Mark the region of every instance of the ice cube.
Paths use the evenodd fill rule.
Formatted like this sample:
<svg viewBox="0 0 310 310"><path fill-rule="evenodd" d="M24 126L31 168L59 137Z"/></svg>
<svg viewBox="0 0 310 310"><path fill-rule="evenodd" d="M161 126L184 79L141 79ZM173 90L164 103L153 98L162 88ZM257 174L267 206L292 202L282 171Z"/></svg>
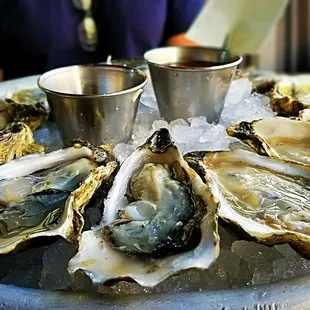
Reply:
<svg viewBox="0 0 310 310"><path fill-rule="evenodd" d="M230 141L225 128L221 125L215 125L205 132L205 134L199 138L199 142L205 144L205 150L210 151L223 150L227 150L229 147Z"/></svg>
<svg viewBox="0 0 310 310"><path fill-rule="evenodd" d="M273 270L272 265L268 264L266 264L262 267L264 268L259 268L256 270L254 272L251 282L251 284L255 285L264 284L272 282L273 278Z"/></svg>
<svg viewBox="0 0 310 310"><path fill-rule="evenodd" d="M49 121L43 125L38 129L34 132L34 138L35 142L44 146L46 152L50 152L61 148L64 146L62 140L60 131L58 127L55 123Z"/></svg>
<svg viewBox="0 0 310 310"><path fill-rule="evenodd" d="M289 244L283 244L279 245L275 245L275 249L284 256L286 257L287 256L293 259L294 257L299 258L299 255L291 248Z"/></svg>
<svg viewBox="0 0 310 310"><path fill-rule="evenodd" d="M168 123L167 121L163 120L156 120L155 122L154 120L152 127L154 131L155 129L155 131L160 129L161 128L169 128Z"/></svg>
<svg viewBox="0 0 310 310"><path fill-rule="evenodd" d="M226 97L225 104L231 104L240 102L249 97L252 91L252 83L249 79L245 78L240 78L242 79L233 80L231 84L228 92Z"/></svg>
<svg viewBox="0 0 310 310"><path fill-rule="evenodd" d="M42 271L40 283L40 287L44 289L51 290L63 290L69 288L72 283L72 279L67 270L69 260L73 257L77 250L77 247L68 243L65 239L60 239L48 247L47 248L43 256L43 262L44 266Z"/></svg>
<svg viewBox="0 0 310 310"><path fill-rule="evenodd" d="M134 149L133 145L122 143L120 143L115 146L114 151L116 158L121 162L119 163L123 163L126 158L134 151Z"/></svg>
<svg viewBox="0 0 310 310"><path fill-rule="evenodd" d="M36 289L40 288L39 286L39 282L43 266L44 265L40 265L40 266L29 267L29 268L25 270L21 270L17 268L12 271L5 277L0 280L1 285L2 284L7 284L25 287L30 288L36 288Z"/></svg>
<svg viewBox="0 0 310 310"><path fill-rule="evenodd" d="M205 116L199 116L201 117L189 118L188 121L190 122L190 126L193 128L210 128L212 125L208 123Z"/></svg>
<svg viewBox="0 0 310 310"><path fill-rule="evenodd" d="M232 251L238 255L241 258L251 263L255 263L261 261L262 259L272 261L274 260L282 257L278 251L273 247L269 247L264 245L253 242L245 241L241 240L239 241L235 241L232 246Z"/></svg>
<svg viewBox="0 0 310 310"><path fill-rule="evenodd" d="M229 104L225 104L220 118L220 122L225 128L235 123L238 123L242 121L251 121L264 118L271 118L275 117L275 113L272 110L269 103L269 98L265 96L257 94L252 94L250 97L237 103Z"/></svg>
<svg viewBox="0 0 310 310"><path fill-rule="evenodd" d="M273 268L274 276L276 281L283 279L304 275L310 272L310 261L299 257L296 259L294 259L286 257L286 258L279 259L273 262Z"/></svg>
<svg viewBox="0 0 310 310"><path fill-rule="evenodd" d="M199 142L199 138L204 132L204 130L200 129L194 129L188 126L180 125L176 125L171 128L171 134L174 140L178 143L188 143Z"/></svg>
<svg viewBox="0 0 310 310"><path fill-rule="evenodd" d="M156 110L158 109L157 102L153 88L151 83L147 83L147 85L145 86L141 96L141 103L146 106Z"/></svg>
<svg viewBox="0 0 310 310"><path fill-rule="evenodd" d="M169 124L169 128L173 128L173 127L178 125L185 126L189 126L189 123L183 119L178 119L171 121Z"/></svg>
<svg viewBox="0 0 310 310"><path fill-rule="evenodd" d="M158 108L156 99L154 93L150 91L146 92L148 93L145 92L144 96L141 97L141 103L144 105L157 110Z"/></svg>
<svg viewBox="0 0 310 310"><path fill-rule="evenodd" d="M72 283L70 286L70 290L75 291L77 291L82 292L80 291L91 292L96 291L96 287L92 282L90 278L83 273L81 272L77 272L77 273L72 276L71 275Z"/></svg>
<svg viewBox="0 0 310 310"><path fill-rule="evenodd" d="M140 104L138 109L136 118L135 123L135 125L140 125L144 126L147 130L151 129L152 123L156 120L160 119L159 112L155 109L145 106L142 104Z"/></svg>
<svg viewBox="0 0 310 310"><path fill-rule="evenodd" d="M231 251L232 244L237 240L237 236L231 233L224 228L220 225L219 227L220 243L220 248L223 249L227 249Z"/></svg>
<svg viewBox="0 0 310 310"><path fill-rule="evenodd" d="M42 258L45 248L44 246L40 247L34 247L18 253L13 253L6 255L0 256L0 283L7 284L12 284L20 286L35 288L39 287L39 282L41 271L43 267ZM35 241L31 244L36 245L38 244Z"/></svg>

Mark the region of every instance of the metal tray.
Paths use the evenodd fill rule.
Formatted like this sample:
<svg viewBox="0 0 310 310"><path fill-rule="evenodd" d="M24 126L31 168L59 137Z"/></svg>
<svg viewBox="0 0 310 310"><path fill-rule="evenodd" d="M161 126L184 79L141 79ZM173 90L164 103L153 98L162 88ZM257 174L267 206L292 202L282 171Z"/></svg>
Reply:
<svg viewBox="0 0 310 310"><path fill-rule="evenodd" d="M191 292L185 293L163 294L123 295L106 295L90 293L78 293L47 291L0 284L0 309L19 309L24 310L31 309L82 309L84 310L101 308L106 309L131 309L135 310L146 309L193 309L235 310L239 309L248 310L282 310L286 309L297 310L305 310L310 309L310 274L305 276L284 280L274 284L262 285L226 290L214 290L202 292ZM121 63L144 70L148 69L145 63L140 57L135 59L120 60L112 61L115 63ZM29 84L32 84L37 77L29 77Z"/></svg>
<svg viewBox="0 0 310 310"><path fill-rule="evenodd" d="M172 309L235 310L239 309L246 310L282 310L286 309L295 310L305 310L310 309L310 275L279 282L275 284L256 286L238 289L203 292L172 294L119 295L114 296L82 293L53 292L31 289L27 289L9 285L0 285L0 309L16 309L20 310L45 309L82 309L86 310L99 308L111 310L121 309L138 310L147 309L151 310L156 309Z"/></svg>

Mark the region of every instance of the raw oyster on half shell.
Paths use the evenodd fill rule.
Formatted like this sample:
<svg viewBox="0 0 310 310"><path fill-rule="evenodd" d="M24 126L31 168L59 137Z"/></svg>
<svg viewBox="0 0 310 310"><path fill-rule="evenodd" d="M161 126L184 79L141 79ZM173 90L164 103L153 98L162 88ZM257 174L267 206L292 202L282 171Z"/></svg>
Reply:
<svg viewBox="0 0 310 310"><path fill-rule="evenodd" d="M105 155L105 150L97 148L97 153L89 148L76 143L71 147L47 154L37 154L27 155L0 166L0 254L4 254L14 250L17 245L27 240L38 237L59 235L70 241L77 240L81 233L84 223L82 215L84 208L103 181L108 178L118 165L115 161L105 162L110 157Z"/></svg>
<svg viewBox="0 0 310 310"><path fill-rule="evenodd" d="M220 202L219 217L236 227L243 233L257 241L269 245L279 244L287 242L305 256L310 257L310 167L267 157L243 150L236 150L211 153L198 152L186 155L185 159L194 167L196 162L200 160L204 167L205 179L210 181L213 194Z"/></svg>
<svg viewBox="0 0 310 310"><path fill-rule="evenodd" d="M195 268L206 269L212 264L219 254L219 238L217 230L217 210L218 204L212 195L207 185L194 170L190 168L172 141L168 129L160 129L151 136L147 141L125 160L115 178L114 183L105 202L104 214L101 225L93 230L83 232L78 253L70 262L68 270L71 274L81 269L91 278L94 283L101 283L114 279L132 278L142 286L154 286L169 276L186 269Z"/></svg>
<svg viewBox="0 0 310 310"><path fill-rule="evenodd" d="M272 119L264 119L251 122L243 122L233 125L226 130L228 134L241 140L249 145L260 155L266 155L275 158L307 165L310 165L310 123L286 118L277 117Z"/></svg>

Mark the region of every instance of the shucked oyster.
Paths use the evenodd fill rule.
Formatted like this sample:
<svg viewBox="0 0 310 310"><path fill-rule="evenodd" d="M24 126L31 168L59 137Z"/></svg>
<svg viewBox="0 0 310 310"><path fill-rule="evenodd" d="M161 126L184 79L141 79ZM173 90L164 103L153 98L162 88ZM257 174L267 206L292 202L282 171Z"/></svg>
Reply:
<svg viewBox="0 0 310 310"><path fill-rule="evenodd" d="M220 201L219 216L227 222L236 226L247 235L262 243L269 245L287 242L306 256L310 257L310 167L287 162L258 155L254 153L241 150L202 154L204 153L188 154L185 158L190 163L198 157L203 162L206 179L211 181L213 194Z"/></svg>
<svg viewBox="0 0 310 310"><path fill-rule="evenodd" d="M11 123L6 126L4 130L0 131L0 165L29 153L40 153L44 152L44 147L40 145L34 144L34 139L33 134L30 128L25 124L21 122L16 123Z"/></svg>
<svg viewBox="0 0 310 310"><path fill-rule="evenodd" d="M231 136L238 138L252 147L258 154L265 155L284 160L292 161L298 163L310 165L310 123L296 120L289 120L291 119L277 117L272 119L265 119L252 122L242 122L232 126L227 129L227 133Z"/></svg>
<svg viewBox="0 0 310 310"><path fill-rule="evenodd" d="M46 154L27 155L0 166L0 254L8 253L13 250L19 243L36 237L60 235L70 241L79 238L84 222L82 215L83 209L102 182L107 179L116 167L115 161L99 167L96 158L102 159L102 156L95 157L95 152L84 146L76 146Z"/></svg>
<svg viewBox="0 0 310 310"><path fill-rule="evenodd" d="M104 214L101 226L92 231L86 231L82 235L78 254L70 261L68 270L71 274L78 270L82 270L91 278L94 283L100 283L112 279L131 278L144 286L154 286L169 276L184 269L195 268L207 269L217 257L219 252L219 240L216 215L217 203L213 198L208 187L194 170L189 167L172 141L167 129L161 129L156 132L124 162L115 178L114 183L105 202Z"/></svg>

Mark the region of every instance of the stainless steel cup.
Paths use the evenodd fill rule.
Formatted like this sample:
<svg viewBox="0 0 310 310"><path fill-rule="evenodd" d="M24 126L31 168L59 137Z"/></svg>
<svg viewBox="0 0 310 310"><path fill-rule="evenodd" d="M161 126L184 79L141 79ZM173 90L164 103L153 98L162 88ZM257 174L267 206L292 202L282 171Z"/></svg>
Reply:
<svg viewBox="0 0 310 310"><path fill-rule="evenodd" d="M164 47L151 50L145 53L144 57L148 64L153 85L160 113L167 121L181 118L186 119L190 117L205 116L209 122L218 122L230 84L236 68L242 61L242 56L232 56L228 51L199 47ZM199 67L187 69L177 68L168 64L192 62L190 61L205 61L218 63L222 64L209 67Z"/></svg>
<svg viewBox="0 0 310 310"><path fill-rule="evenodd" d="M46 93L48 102L51 106L54 120L60 128L65 145L75 138L79 138L84 139L96 145L103 143L110 143L115 144L121 142L125 142L130 139L133 129L137 110L142 90L147 82L147 77L142 71L124 66L110 65L83 65L79 66L73 66L56 69L43 74L38 80L38 86Z"/></svg>

